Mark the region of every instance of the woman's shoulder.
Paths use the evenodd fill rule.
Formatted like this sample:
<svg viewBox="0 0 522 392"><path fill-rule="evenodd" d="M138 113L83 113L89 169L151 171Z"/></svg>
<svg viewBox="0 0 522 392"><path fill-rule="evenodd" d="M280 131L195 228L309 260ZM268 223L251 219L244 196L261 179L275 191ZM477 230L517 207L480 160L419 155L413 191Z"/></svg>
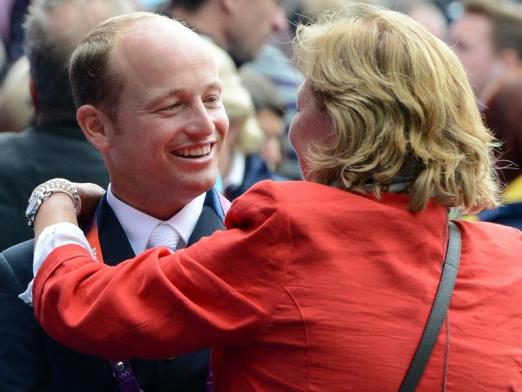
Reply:
<svg viewBox="0 0 522 392"><path fill-rule="evenodd" d="M312 198L323 198L327 195L337 195L340 197L350 197L350 195L356 196L349 192L334 187L311 182L302 180L277 181L269 180L265 180L259 182L250 188L250 190L246 193L259 194L267 194L282 200L303 199Z"/></svg>
<svg viewBox="0 0 522 392"><path fill-rule="evenodd" d="M459 221L459 226L462 234L463 250L469 250L469 253L480 255L491 255L492 259L503 260L513 260L518 265L522 256L522 232L516 228L489 222L480 222Z"/></svg>

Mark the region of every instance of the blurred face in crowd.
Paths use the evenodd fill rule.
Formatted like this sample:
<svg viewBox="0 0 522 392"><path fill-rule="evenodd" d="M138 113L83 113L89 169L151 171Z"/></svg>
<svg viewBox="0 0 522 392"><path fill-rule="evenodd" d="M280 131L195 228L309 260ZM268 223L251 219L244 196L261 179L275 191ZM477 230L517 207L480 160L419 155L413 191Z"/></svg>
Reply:
<svg viewBox="0 0 522 392"><path fill-rule="evenodd" d="M319 108L311 88L306 80L299 90L298 99L297 112L290 126L289 133L289 137L292 145L296 152L304 178L307 179L307 165L306 154L310 147L315 143L332 143L334 135L334 128L333 123L326 110Z"/></svg>
<svg viewBox="0 0 522 392"><path fill-rule="evenodd" d="M489 84L497 78L503 67L499 57L494 47L492 39L492 23L487 17L477 14L467 13L459 20L454 23L451 28L451 42L457 55L464 66L469 76L471 84L475 90L479 99Z"/></svg>
<svg viewBox="0 0 522 392"><path fill-rule="evenodd" d="M237 61L244 62L250 61L256 57L262 47L268 40L272 32L284 30L287 26L286 16L280 0L237 0L230 14L230 19L227 25L226 37L228 45L227 49Z"/></svg>
<svg viewBox="0 0 522 392"><path fill-rule="evenodd" d="M141 210L161 219L168 218L176 212L172 210L173 204L180 208L196 196L210 189L216 181L218 157L228 128L228 121L221 99L221 88L216 65L204 42L194 33L183 27L168 20L146 20L128 29L111 54L110 66L125 78L114 120L113 132L109 132L104 155L108 166L115 195Z"/></svg>
<svg viewBox="0 0 522 392"><path fill-rule="evenodd" d="M283 159L281 151L282 147L280 142L285 130L285 125L283 117L279 114L269 109L261 109L257 114L257 119L260 127L263 131L265 133L266 139L260 152L262 157L271 169L275 169L276 167Z"/></svg>

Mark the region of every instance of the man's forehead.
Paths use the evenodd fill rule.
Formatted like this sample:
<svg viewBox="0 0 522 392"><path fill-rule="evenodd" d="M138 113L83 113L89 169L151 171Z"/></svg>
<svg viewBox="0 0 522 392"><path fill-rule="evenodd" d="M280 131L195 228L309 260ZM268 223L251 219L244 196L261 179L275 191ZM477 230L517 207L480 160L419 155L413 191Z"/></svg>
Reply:
<svg viewBox="0 0 522 392"><path fill-rule="evenodd" d="M491 45L493 38L493 25L491 20L484 15L473 13L465 13L462 17L451 26L451 32L453 39L463 40L482 43L486 45Z"/></svg>
<svg viewBox="0 0 522 392"><path fill-rule="evenodd" d="M122 66L131 64L144 63L154 66L157 61L170 56L176 56L182 59L189 52L193 55L198 53L203 60L208 54L204 47L203 41L199 36L189 29L178 22L166 18L163 20L157 18L140 21L121 32L110 55L112 64L116 66Z"/></svg>
<svg viewBox="0 0 522 392"><path fill-rule="evenodd" d="M471 25L474 29L479 29L490 32L493 27L493 21L486 15L480 13L472 12L467 12L463 15L462 19L467 22L468 26Z"/></svg>
<svg viewBox="0 0 522 392"><path fill-rule="evenodd" d="M115 73L122 76L124 85L128 87L135 86L141 90L145 101L153 96L162 95L184 95L213 88L220 89L221 85L218 74L218 68L211 54L199 48L192 48L190 53L184 54L183 49L179 48L173 53L170 49L166 51L151 51L151 48L143 48L141 52L131 50L123 51L120 55L113 56L111 67Z"/></svg>

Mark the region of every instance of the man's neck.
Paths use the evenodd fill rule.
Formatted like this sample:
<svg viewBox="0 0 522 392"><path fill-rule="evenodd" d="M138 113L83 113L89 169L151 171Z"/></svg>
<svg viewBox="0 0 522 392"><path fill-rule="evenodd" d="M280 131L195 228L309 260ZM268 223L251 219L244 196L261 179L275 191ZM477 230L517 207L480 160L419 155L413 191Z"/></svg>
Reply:
<svg viewBox="0 0 522 392"><path fill-rule="evenodd" d="M164 221L168 220L182 209L187 204L192 200L177 200L173 198L162 203L147 197L148 196L135 194L131 197L120 191L112 185L111 190L113 195L117 200L142 213L159 220ZM147 192L149 196L153 196L151 192Z"/></svg>
<svg viewBox="0 0 522 392"><path fill-rule="evenodd" d="M134 251L138 253L144 250L151 232L159 222L168 222L179 233L185 244L187 244L201 213L205 199L206 193L199 195L185 205L175 213L165 219L161 219L149 214L142 209L138 209L123 200L116 197L110 185L107 194L107 201L124 231Z"/></svg>

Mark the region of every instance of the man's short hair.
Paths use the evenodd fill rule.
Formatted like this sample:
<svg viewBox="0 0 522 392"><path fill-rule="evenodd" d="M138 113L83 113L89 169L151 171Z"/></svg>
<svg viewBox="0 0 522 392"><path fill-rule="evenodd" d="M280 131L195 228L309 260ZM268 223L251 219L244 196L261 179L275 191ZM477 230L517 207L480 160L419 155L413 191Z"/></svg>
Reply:
<svg viewBox="0 0 522 392"><path fill-rule="evenodd" d="M464 9L466 13L480 15L490 20L492 24L492 44L496 50L509 49L515 49L520 59L522 59L522 5L509 0L468 0L464 2Z"/></svg>
<svg viewBox="0 0 522 392"><path fill-rule="evenodd" d="M35 0L29 9L24 26L26 30L25 41L25 50L30 62L30 68L31 76L36 85L39 109L42 112L61 112L74 118L75 110L68 78L67 67L69 58L77 44L89 30L102 20L112 16L132 11L130 4L127 0L115 0L111 1L91 0Z"/></svg>

